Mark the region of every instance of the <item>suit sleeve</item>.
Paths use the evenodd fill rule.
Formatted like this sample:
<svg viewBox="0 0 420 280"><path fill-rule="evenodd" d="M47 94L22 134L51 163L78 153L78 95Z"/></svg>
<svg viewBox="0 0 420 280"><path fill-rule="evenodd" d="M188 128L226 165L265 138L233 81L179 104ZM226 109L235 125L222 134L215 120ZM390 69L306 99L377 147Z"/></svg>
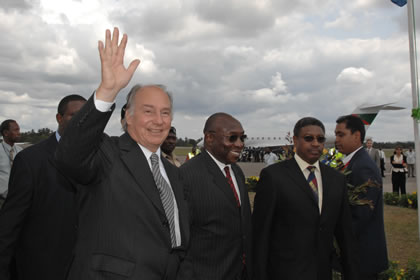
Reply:
<svg viewBox="0 0 420 280"><path fill-rule="evenodd" d="M77 183L86 185L101 179L98 173L103 165L112 160L100 150L101 145L105 145L110 142L104 141L107 136L103 132L107 123L112 114L112 110L104 113L96 109L92 96L75 116L71 120L68 125L59 142L56 153L56 162L59 169ZM108 150L112 150L112 147L108 147ZM111 109L115 108L114 104Z"/></svg>
<svg viewBox="0 0 420 280"><path fill-rule="evenodd" d="M352 227L352 219L350 211L345 177L344 176L342 182L337 186L342 186L343 192L339 219L335 229L335 235L340 251L342 263L342 266L344 270L344 280L358 280L358 261L355 249L355 238L354 233Z"/></svg>
<svg viewBox="0 0 420 280"><path fill-rule="evenodd" d="M353 228L356 234L363 232L367 228L369 224L376 214L375 208L379 203L383 203L382 198L382 182L380 176L379 171L376 166L365 164L352 171L356 175L353 184L355 186L359 186L365 183L369 180L373 181L375 183L380 185L380 187L367 187L367 193L360 198L369 199L372 203L374 208L372 209L367 205L357 206L352 206L353 224Z"/></svg>
<svg viewBox="0 0 420 280"><path fill-rule="evenodd" d="M9 182L9 191L7 199L0 212L0 279L5 280L10 279L10 264L15 252L16 245L26 217L29 209L31 206L33 191L33 173L22 156L18 154L15 159L11 171Z"/></svg>
<svg viewBox="0 0 420 280"><path fill-rule="evenodd" d="M268 257L271 237L270 235L276 203L276 196L275 191L270 174L266 169L262 169L260 176L260 179L257 185L257 191L254 203L254 209L252 217L253 233L253 255L254 264L253 268L254 272L254 279L265 280L269 280L267 271L268 267Z"/></svg>

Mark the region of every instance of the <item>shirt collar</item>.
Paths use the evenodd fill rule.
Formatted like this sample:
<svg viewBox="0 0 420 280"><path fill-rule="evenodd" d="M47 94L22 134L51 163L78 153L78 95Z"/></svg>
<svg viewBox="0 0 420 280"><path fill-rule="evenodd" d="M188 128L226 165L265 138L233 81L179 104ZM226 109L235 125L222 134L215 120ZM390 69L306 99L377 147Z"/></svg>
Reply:
<svg viewBox="0 0 420 280"><path fill-rule="evenodd" d="M206 151L215 162L221 170L225 170L223 169L227 166L228 166L230 170L231 168L231 164L225 164L216 159L210 152L206 150Z"/></svg>
<svg viewBox="0 0 420 280"><path fill-rule="evenodd" d="M308 166L315 166L316 169L314 169L320 171L319 167L319 163L318 159L315 163L311 164L308 163L304 160L303 160L296 152L294 157L298 165L302 171L306 169L307 169Z"/></svg>
<svg viewBox="0 0 420 280"><path fill-rule="evenodd" d="M346 156L343 160L343 163L346 164L351 161L352 158L355 154L357 152L364 147L362 146L360 146L360 147L356 149L356 150L351 153L347 155Z"/></svg>
<svg viewBox="0 0 420 280"><path fill-rule="evenodd" d="M152 152L145 147L138 143L139 147L140 147L149 163L150 163L150 158L153 153L154 152ZM155 153L156 153L159 159L160 162L161 160L161 153L160 146Z"/></svg>
<svg viewBox="0 0 420 280"><path fill-rule="evenodd" d="M55 133L55 134L57 142L59 142L61 138L61 136L57 130Z"/></svg>

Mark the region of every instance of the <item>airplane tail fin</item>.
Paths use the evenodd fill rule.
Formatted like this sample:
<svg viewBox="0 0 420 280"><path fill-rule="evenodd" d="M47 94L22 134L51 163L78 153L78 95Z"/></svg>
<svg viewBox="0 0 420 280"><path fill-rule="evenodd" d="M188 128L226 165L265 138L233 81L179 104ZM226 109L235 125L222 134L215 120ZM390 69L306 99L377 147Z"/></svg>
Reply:
<svg viewBox="0 0 420 280"><path fill-rule="evenodd" d="M404 109L406 108L402 107L391 105L395 103L386 103L388 104L376 105L363 105L356 107L356 108L352 113L352 115L360 117L365 125L365 129L367 132L367 130L373 122L380 110L399 110Z"/></svg>

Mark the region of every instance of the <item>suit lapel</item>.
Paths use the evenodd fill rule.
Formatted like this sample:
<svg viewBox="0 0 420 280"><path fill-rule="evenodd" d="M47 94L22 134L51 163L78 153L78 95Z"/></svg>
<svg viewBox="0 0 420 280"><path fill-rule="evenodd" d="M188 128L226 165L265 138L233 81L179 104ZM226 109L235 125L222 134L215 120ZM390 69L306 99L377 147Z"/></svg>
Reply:
<svg viewBox="0 0 420 280"><path fill-rule="evenodd" d="M222 172L219 167L210 156L206 152L201 156L203 156L209 172L213 178L213 181L217 188L218 188L223 192L225 196L229 201L232 206L232 207L236 207L237 203L235 199L235 197L227 180L225 176Z"/></svg>
<svg viewBox="0 0 420 280"><path fill-rule="evenodd" d="M126 133L120 137L119 145L122 152L121 158L124 163L131 174L144 193L150 200L159 212L163 215L165 214L157 188L149 165L146 158L137 143L131 139L131 137Z"/></svg>
<svg viewBox="0 0 420 280"><path fill-rule="evenodd" d="M319 207L313 192L306 179L295 159L294 158L286 162L286 166L289 170L288 174L291 179L295 182L298 187L302 189L303 192L307 194L316 205L318 209Z"/></svg>
<svg viewBox="0 0 420 280"><path fill-rule="evenodd" d="M322 204L321 217L322 215L328 207L329 201L331 201L332 197L329 196L331 195L330 188L333 184L333 182L331 182L330 178L327 174L327 168L324 164L320 163L320 167L322 183L322 191L323 195L322 200Z"/></svg>

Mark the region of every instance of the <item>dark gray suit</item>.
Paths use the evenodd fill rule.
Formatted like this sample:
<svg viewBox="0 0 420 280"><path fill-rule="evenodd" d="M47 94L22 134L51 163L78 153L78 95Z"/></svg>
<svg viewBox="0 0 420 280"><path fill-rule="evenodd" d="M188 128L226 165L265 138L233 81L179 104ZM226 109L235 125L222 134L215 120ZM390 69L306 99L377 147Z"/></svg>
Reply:
<svg viewBox="0 0 420 280"><path fill-rule="evenodd" d="M381 160L379 152L380 151L372 147L369 151L366 147L366 150L371 159L372 159L379 169L381 168Z"/></svg>
<svg viewBox="0 0 420 280"><path fill-rule="evenodd" d="M84 185L81 190L78 243L76 247L74 260L70 272L69 279L79 280L88 279L146 279L150 280L175 279L178 268L183 256L183 247L187 244L189 237L189 228L188 211L179 177L178 169L162 158L168 176L178 205L182 244L181 248L172 250L169 226L153 176L145 156L136 142L126 133L119 137L109 137L102 133L112 112L102 113L96 109L91 97L84 106L70 122L59 144L56 156L59 167L72 179Z"/></svg>
<svg viewBox="0 0 420 280"><path fill-rule="evenodd" d="M240 190L241 208L237 207L236 200L225 176L216 163L207 152L202 152L180 167L185 189L185 195L190 207L191 221L191 239L186 260L181 266L181 271L178 279L187 280L191 279L204 280L208 279L229 280L240 279L244 268L242 259L244 253L246 257L246 266L247 276L250 280L252 271L251 248L251 214L249 200L243 172L237 164L231 164Z"/></svg>
<svg viewBox="0 0 420 280"><path fill-rule="evenodd" d="M323 197L322 210L320 215L318 204L308 183L295 159L291 159L271 165L261 171L260 180L257 186L253 216L254 258L254 279L263 280L281 279L286 280L327 280L332 278L331 270L334 253L333 241L335 237L340 248L345 279L359 280L357 275L357 261L354 249L354 237L352 232L350 212L345 179L344 175L320 163L323 191Z"/></svg>

